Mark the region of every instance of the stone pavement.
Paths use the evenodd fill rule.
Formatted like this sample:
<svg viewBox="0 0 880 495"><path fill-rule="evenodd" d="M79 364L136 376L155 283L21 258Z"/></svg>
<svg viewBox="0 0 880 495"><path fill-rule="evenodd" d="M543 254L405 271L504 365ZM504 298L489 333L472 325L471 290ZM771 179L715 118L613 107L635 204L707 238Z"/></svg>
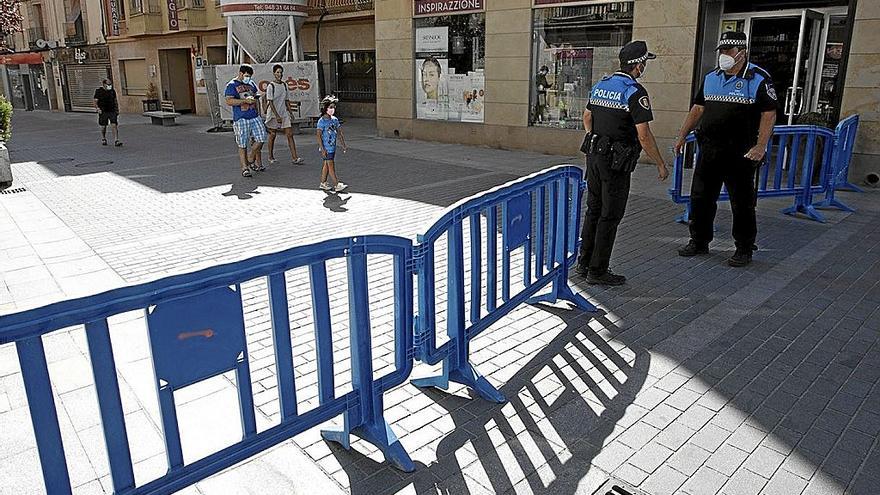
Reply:
<svg viewBox="0 0 880 495"><path fill-rule="evenodd" d="M596 315L547 307L523 306L472 342L473 363L511 399L501 407L470 399L465 390L423 391L406 384L386 394L386 417L418 466L415 474L401 474L383 463L380 453L359 441L350 452L321 441L317 428L184 491L188 493L491 493L590 494L611 475L652 494L880 494L880 308L880 206L876 192L841 195L860 211L854 216L830 211L828 225L779 215L784 200L760 202L758 256L748 269L730 269L722 261L731 248L729 211L720 207L718 239L709 258L681 259L673 251L688 235L673 219L677 212L648 166L637 170L627 214L619 234L612 267L631 278L627 287L598 290L573 277L572 284L603 309ZM370 122L352 121L346 127L351 150L340 158L340 178L351 185L352 195L329 196L316 189L320 161L311 134L297 136L306 166L278 165L250 180L238 176L231 134L206 134L207 121L185 116L177 128L152 127L133 115L122 122L123 149L98 147L92 115L17 113L11 150L18 193L0 195L0 314L330 238L377 233L414 237L453 201L553 164L578 163L579 159L432 143L374 138ZM75 494L111 492L83 329L75 328L44 337ZM166 465L142 313L111 318L111 329L138 484L161 475ZM41 493L42 485L14 347L0 346L0 493ZM235 441L240 435L232 377L223 376L177 392L185 457L191 461ZM261 431L280 421L265 281L255 280L242 286L251 369ZM294 270L287 274L300 412L316 405L314 341L306 273ZM388 260L370 258L370 288L376 376L394 367ZM337 395L350 389L343 265L329 264ZM438 326L445 320L442 291L438 291ZM429 375L432 368L417 364L413 375Z"/></svg>

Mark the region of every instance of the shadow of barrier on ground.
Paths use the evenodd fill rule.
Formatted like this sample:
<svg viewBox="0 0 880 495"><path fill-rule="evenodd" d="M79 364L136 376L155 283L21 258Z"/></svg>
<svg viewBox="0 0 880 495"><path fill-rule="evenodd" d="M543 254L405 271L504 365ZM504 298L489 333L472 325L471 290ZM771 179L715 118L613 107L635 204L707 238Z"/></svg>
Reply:
<svg viewBox="0 0 880 495"><path fill-rule="evenodd" d="M364 472L382 467L361 453L333 449L349 479L352 495L395 493L411 485L415 493L474 493L478 486L473 479L466 479L466 471L476 463L485 476L481 481L492 486L477 488L478 493L507 493L511 490L537 494L576 493L578 484L592 468L591 463L606 439L620 422L647 379L651 358L647 350L620 346L616 350L588 322L602 324L602 333L614 335L618 330L600 313L571 315L566 311L544 307L565 322L565 329L538 352L502 386L500 392L510 399L507 407L425 389L424 393L448 412L455 425L454 430L440 441L436 449L437 461L426 466L421 464L415 473L399 475L386 469L376 476L365 476ZM549 395L544 391L545 379L562 386L561 390Z"/></svg>
<svg viewBox="0 0 880 495"><path fill-rule="evenodd" d="M782 213L790 215L804 213L811 219L821 222L826 221L817 208L833 207L850 212L855 211L835 197L836 189L861 190L847 181L848 172L859 121L858 115L853 115L841 121L833 132L823 127L803 125L775 126L764 160L759 167L755 182L758 198L775 197L794 197L794 203L791 207L783 209ZM674 203L685 204L685 212L675 220L681 223L688 223L690 208L690 194L683 191L685 162L696 163L701 152L695 133L687 136L685 150L674 158L672 186L668 191ZM718 199L726 201L730 198L725 188ZM813 195L824 194L824 200L814 202Z"/></svg>
<svg viewBox="0 0 880 495"><path fill-rule="evenodd" d="M349 448L351 433L368 441L383 452L387 461L404 472L416 468L384 418L383 394L406 381L412 372L414 356L434 363L444 361L443 376L421 385L447 386L449 381L460 381L491 400L501 402L505 398L470 367L469 339L526 301L569 300L584 309L596 309L568 287L567 272L577 255L580 206L584 188L579 167L559 166L518 180L452 206L415 248L409 239L391 236L371 236L336 239L99 294L0 317L0 345L15 342L46 488L49 493L70 493L71 485L42 337L53 331L84 324L114 492L165 493L183 488L337 416L343 415L342 431L322 431L323 437ZM107 318L135 310L145 310L168 472L137 487ZM193 462L185 463L173 392L227 372L235 372L242 440ZM242 284L257 279L267 279L281 419L279 425L257 432L244 324ZM298 411L295 378L304 371L294 369L286 272L308 268L314 331L319 405L306 412ZM393 370L381 375L374 360L367 256L391 256L393 275ZM433 243L444 236L449 244L447 344L434 346L436 322L425 314L414 325L414 277L419 279L418 307L432 315L435 302L434 270L426 267L434 249ZM349 334L345 344L350 353L351 391L338 395L334 380L334 347L329 300L331 289L347 294ZM471 279L468 287L464 276L463 218L470 218ZM328 285L327 263L344 259L347 283ZM511 296L512 274L511 257L519 253L523 275L523 289ZM486 213L486 264L481 263L481 211ZM471 308L472 326L464 327L466 291L476 302ZM501 256L501 305L497 305L497 260ZM549 295L532 297L547 284L553 285ZM486 286L479 282L486 272ZM500 233L501 253L496 250Z"/></svg>

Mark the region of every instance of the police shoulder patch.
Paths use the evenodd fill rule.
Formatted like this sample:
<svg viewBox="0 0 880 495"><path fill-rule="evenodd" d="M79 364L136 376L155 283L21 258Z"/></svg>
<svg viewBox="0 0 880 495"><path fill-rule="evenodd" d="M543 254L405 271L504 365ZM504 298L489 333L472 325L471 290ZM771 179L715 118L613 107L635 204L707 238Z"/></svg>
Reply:
<svg viewBox="0 0 880 495"><path fill-rule="evenodd" d="M647 96L642 96L638 101L640 106L642 107L646 110L650 110L650 104L649 97Z"/></svg>
<svg viewBox="0 0 880 495"><path fill-rule="evenodd" d="M768 85L767 90L767 94L773 101L777 100L777 96L774 87Z"/></svg>

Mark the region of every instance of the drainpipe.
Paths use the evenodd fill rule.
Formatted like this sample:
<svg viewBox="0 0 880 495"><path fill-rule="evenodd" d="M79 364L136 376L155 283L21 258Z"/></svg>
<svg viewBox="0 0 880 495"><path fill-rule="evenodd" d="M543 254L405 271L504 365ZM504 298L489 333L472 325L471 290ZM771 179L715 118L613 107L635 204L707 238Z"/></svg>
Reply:
<svg viewBox="0 0 880 495"><path fill-rule="evenodd" d="M327 15L326 0L322 0L321 14L318 21L316 29L316 44L318 72L318 78L320 98L322 98L326 93L324 92L326 87L323 66L321 60L320 35L321 24L325 16Z"/></svg>

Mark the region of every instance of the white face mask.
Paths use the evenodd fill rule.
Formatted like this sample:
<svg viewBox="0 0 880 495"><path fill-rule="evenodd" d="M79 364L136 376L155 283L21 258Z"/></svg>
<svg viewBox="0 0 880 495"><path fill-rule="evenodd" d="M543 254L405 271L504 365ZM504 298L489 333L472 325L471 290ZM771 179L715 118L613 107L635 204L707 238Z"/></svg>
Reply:
<svg viewBox="0 0 880 495"><path fill-rule="evenodd" d="M643 77L646 72L647 65L646 64L642 64L642 67L637 78L639 78Z"/></svg>
<svg viewBox="0 0 880 495"><path fill-rule="evenodd" d="M729 70L735 66L737 61L739 54L738 52L737 56L732 56L724 54L719 55L719 67L723 70Z"/></svg>
<svg viewBox="0 0 880 495"><path fill-rule="evenodd" d="M104 87L108 90L111 90L112 89L112 85L108 84Z"/></svg>
<svg viewBox="0 0 880 495"><path fill-rule="evenodd" d="M247 76L247 75L243 78L243 82L246 84L250 84L251 82L251 76Z"/></svg>
<svg viewBox="0 0 880 495"><path fill-rule="evenodd" d="M332 117L335 113L335 108L331 107L327 109L326 113L330 116Z"/></svg>

